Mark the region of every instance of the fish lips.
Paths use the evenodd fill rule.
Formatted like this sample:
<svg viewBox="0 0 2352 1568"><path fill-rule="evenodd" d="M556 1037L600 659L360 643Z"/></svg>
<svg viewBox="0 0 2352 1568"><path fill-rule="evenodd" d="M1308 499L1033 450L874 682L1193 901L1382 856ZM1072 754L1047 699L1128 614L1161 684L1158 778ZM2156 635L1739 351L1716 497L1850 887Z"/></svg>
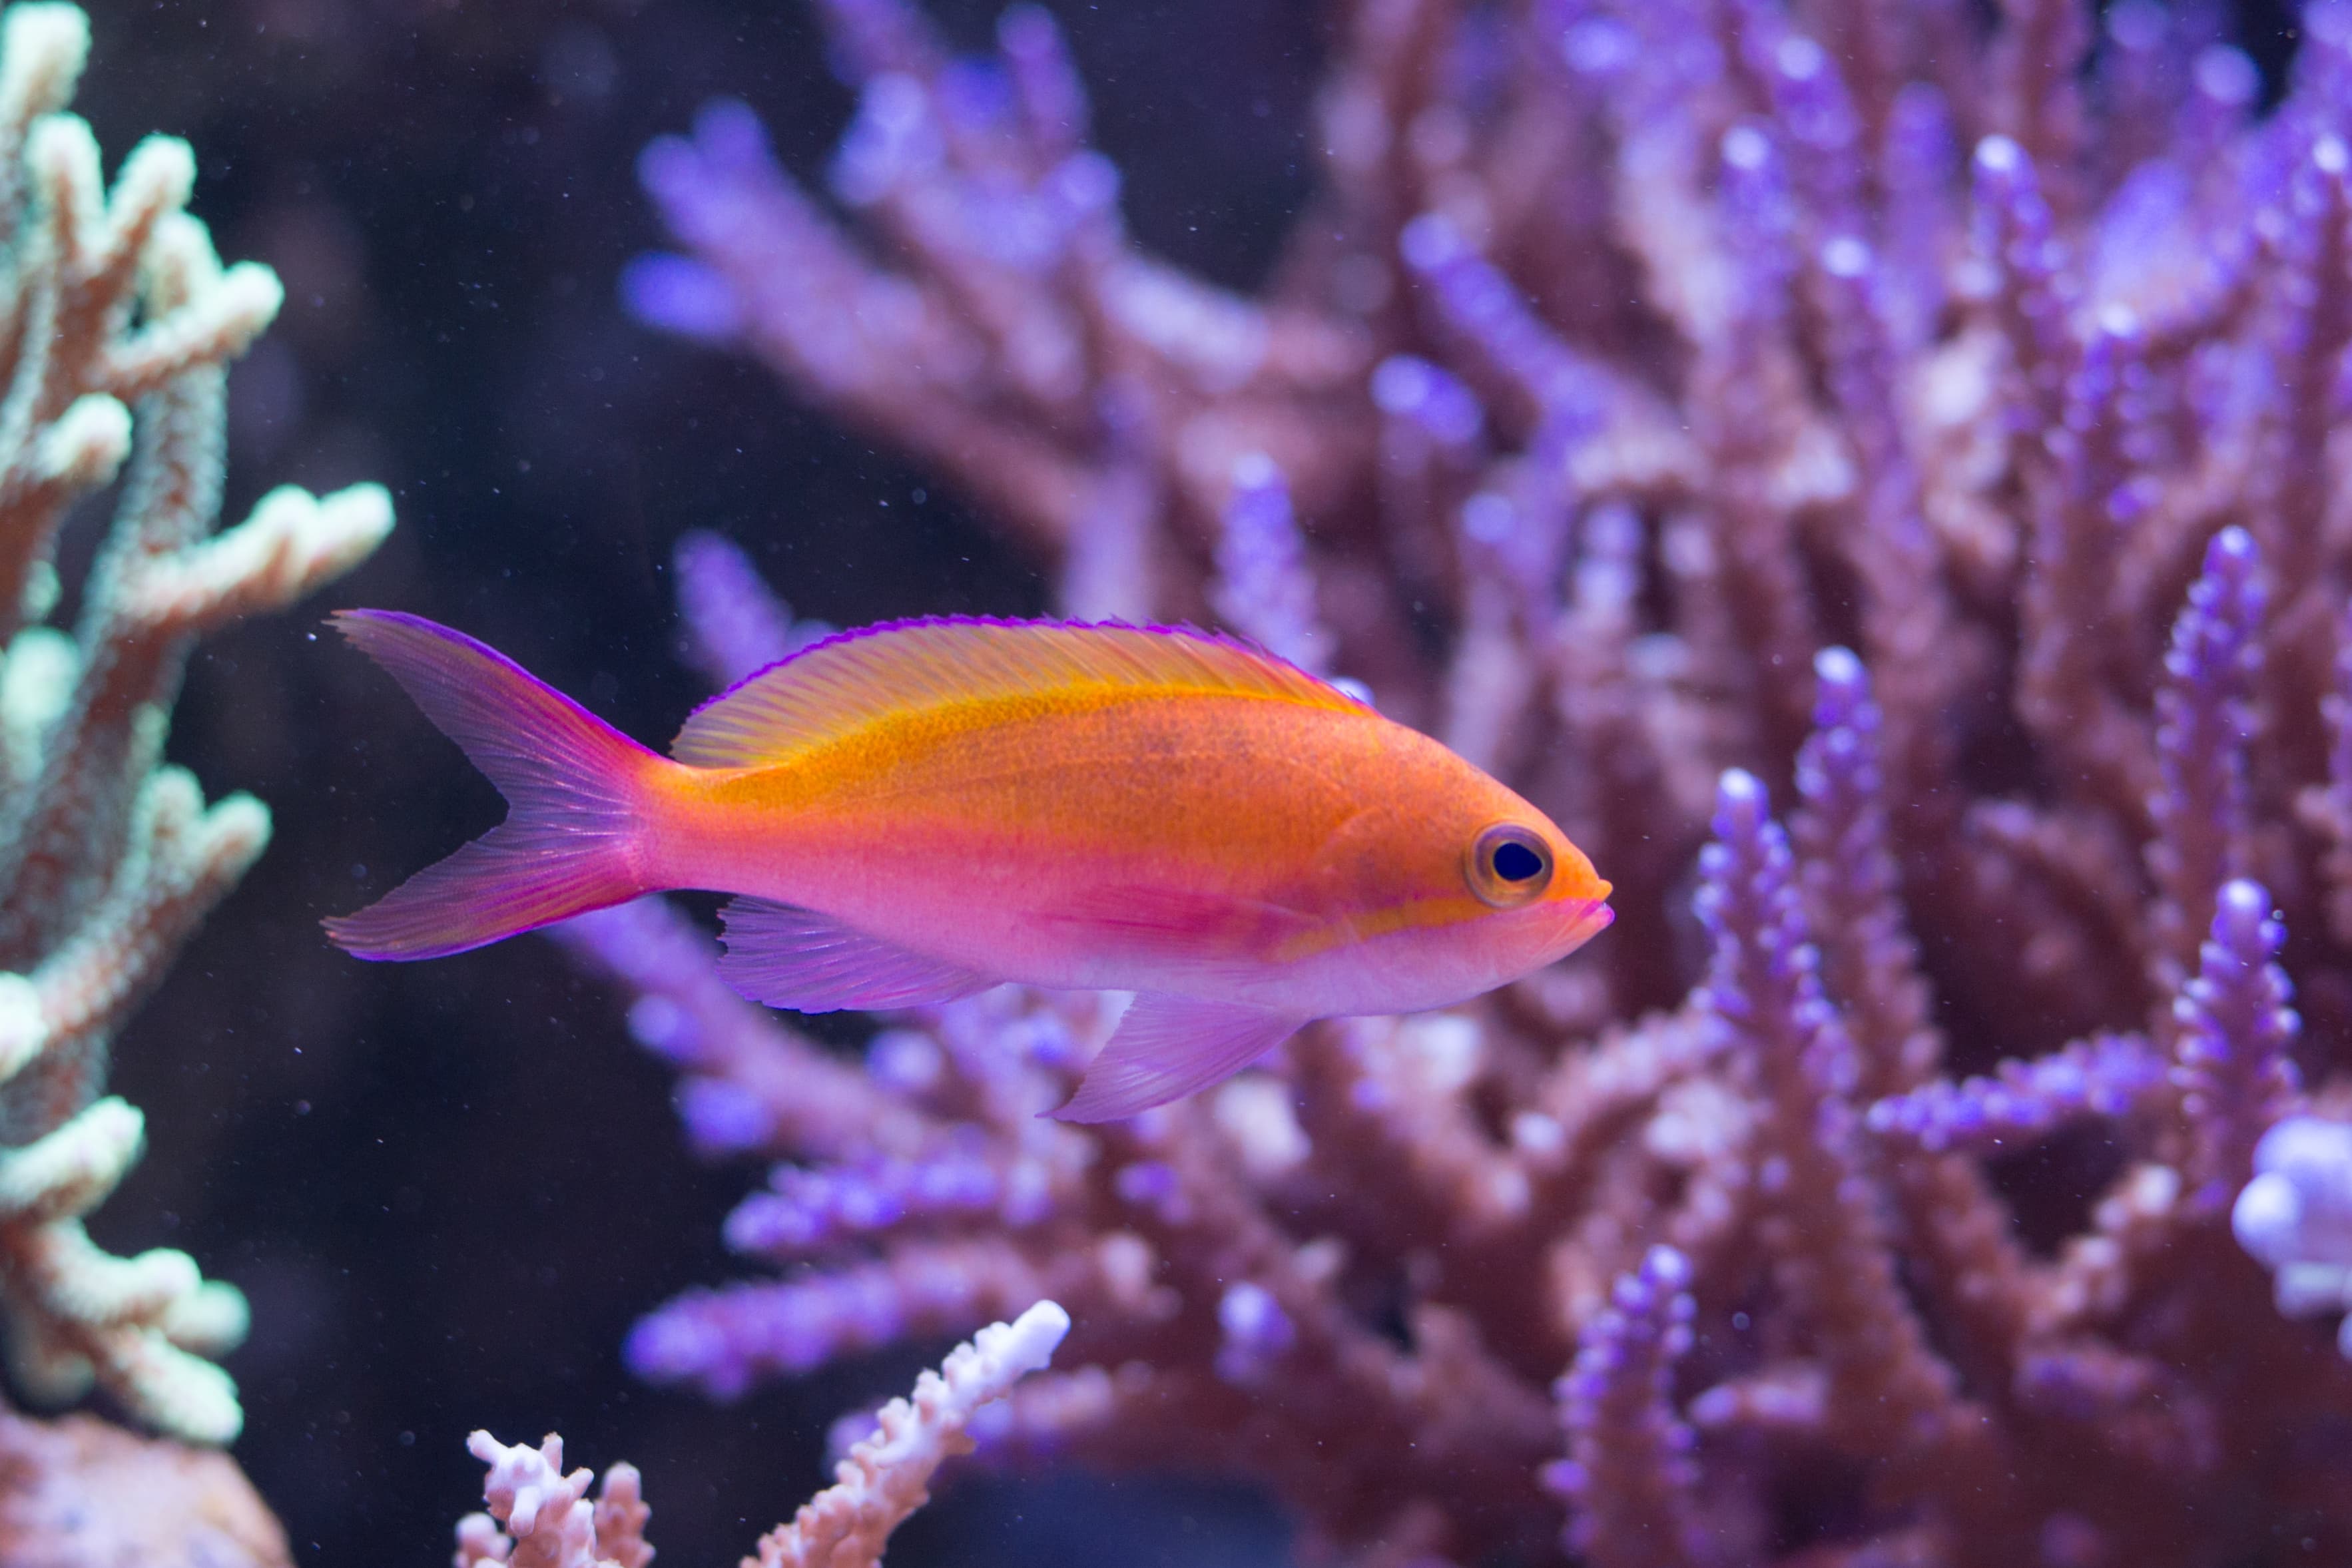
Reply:
<svg viewBox="0 0 2352 1568"><path fill-rule="evenodd" d="M1561 918L1556 947L1557 956L1564 956L1579 948L1612 923L1616 912L1602 899L1572 899L1560 901L1558 906Z"/></svg>

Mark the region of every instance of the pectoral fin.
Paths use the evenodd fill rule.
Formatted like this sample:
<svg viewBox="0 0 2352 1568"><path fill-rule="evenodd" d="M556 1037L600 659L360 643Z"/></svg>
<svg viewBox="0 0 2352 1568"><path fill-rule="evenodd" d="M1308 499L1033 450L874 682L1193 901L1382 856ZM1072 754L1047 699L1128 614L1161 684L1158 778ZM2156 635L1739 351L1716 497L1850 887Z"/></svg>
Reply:
<svg viewBox="0 0 2352 1568"><path fill-rule="evenodd" d="M909 950L855 930L815 912L742 895L723 909L725 953L719 963L721 975L740 994L765 1005L803 1012L894 1009L945 1002L982 990L998 982L991 977Z"/></svg>
<svg viewBox="0 0 2352 1568"><path fill-rule="evenodd" d="M1089 1123L1120 1119L1192 1093L1240 1071L1300 1027L1302 1019L1243 1005L1157 993L1138 994L1110 1040L1090 1066L1075 1097L1052 1115L1061 1120Z"/></svg>

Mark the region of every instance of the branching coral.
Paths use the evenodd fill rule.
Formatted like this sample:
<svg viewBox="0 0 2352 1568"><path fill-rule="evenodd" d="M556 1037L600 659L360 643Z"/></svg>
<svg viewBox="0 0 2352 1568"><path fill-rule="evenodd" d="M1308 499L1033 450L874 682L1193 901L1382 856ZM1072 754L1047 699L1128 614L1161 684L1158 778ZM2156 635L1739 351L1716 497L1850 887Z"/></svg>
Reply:
<svg viewBox="0 0 2352 1568"><path fill-rule="evenodd" d="M1070 1324L1067 1316L1052 1301L1040 1301L1012 1322L990 1324L949 1354L938 1372L924 1371L910 1398L893 1400L875 1416L875 1431L854 1445L837 1468L837 1481L760 1541L750 1568L876 1568L890 1532L927 1500L929 1484L941 1462L973 1447L967 1430L984 1406L1003 1397L1020 1377L1046 1366ZM489 1513L470 1515L457 1526L457 1568L483 1563L512 1563L520 1568L642 1568L655 1555L643 1532L651 1511L642 1500L636 1469L624 1463L608 1469L593 1505L586 1497L592 1477L586 1469L562 1473L562 1439L551 1434L538 1449L499 1444L485 1430L470 1438L469 1450L490 1468L484 1487Z"/></svg>
<svg viewBox="0 0 2352 1568"><path fill-rule="evenodd" d="M241 1423L234 1385L211 1361L244 1335L244 1300L171 1249L120 1260L94 1246L81 1223L136 1161L143 1132L139 1111L103 1092L109 1042L196 924L235 884L268 839L268 810L244 794L206 805L193 776L161 760L170 708L194 639L247 614L282 607L366 557L392 526L388 496L369 485L319 499L289 487L269 493L244 523L215 534L221 497L226 364L269 323L282 293L267 267L220 266L203 225L184 212L195 165L184 142L152 137L128 158L110 193L89 128L63 110L88 51L88 22L73 5L23 4L0 19L0 1302L16 1386L44 1403L71 1400L94 1383L158 1431L199 1442L227 1442ZM116 480L121 496L70 631L47 623L61 597L52 553L69 507Z"/></svg>
<svg viewBox="0 0 2352 1568"><path fill-rule="evenodd" d="M1570 962L1447 1017L1318 1025L1271 1072L1128 1124L1083 1132L1036 1121L1104 1030L1102 1003L1006 991L889 1020L856 1070L723 991L697 932L658 904L607 913L569 937L635 993L632 1026L685 1072L679 1103L698 1149L781 1161L728 1239L782 1274L683 1298L645 1321L628 1348L639 1372L724 1394L885 1341L957 1333L1051 1292L1076 1322L1064 1367L1015 1391L982 1448L998 1464L1212 1462L1274 1487L1315 1539L1383 1563L1578 1551L1595 1562L2214 1563L2352 1551L2340 1450L2352 1366L2268 1302L2267 1263L2290 1309L2341 1304L2351 1155L2327 1115L2352 1024L2352 560L2336 429L2352 321L2352 7L2313 5L2283 102L2258 118L2254 71L2200 10L2013 0L1986 26L1971 6L1835 0L1380 4L1354 8L1319 110L1328 182L1261 299L1176 277L1126 237L1074 77L1041 12L1009 14L994 60L960 60L895 0L827 0L858 114L832 172L845 223L778 169L739 106L647 151L645 182L690 256L649 257L625 284L642 318L760 353L804 397L935 465L1059 571L1069 611L1216 618L1366 687L1549 809L1618 886L1616 929Z"/></svg>

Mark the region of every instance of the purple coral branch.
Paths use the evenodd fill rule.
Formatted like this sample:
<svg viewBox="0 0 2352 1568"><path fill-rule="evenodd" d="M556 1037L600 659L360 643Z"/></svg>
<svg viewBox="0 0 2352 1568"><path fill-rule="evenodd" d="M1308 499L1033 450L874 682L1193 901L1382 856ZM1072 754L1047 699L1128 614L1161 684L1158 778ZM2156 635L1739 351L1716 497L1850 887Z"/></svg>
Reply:
<svg viewBox="0 0 2352 1568"><path fill-rule="evenodd" d="M1219 1300L1217 1314L1221 1343L1213 1364L1219 1377L1244 1389L1266 1386L1279 1369L1283 1358L1297 1346L1298 1336L1295 1322L1273 1293L1258 1283L1244 1281L1228 1287Z"/></svg>
<svg viewBox="0 0 2352 1568"><path fill-rule="evenodd" d="M2007 136L1989 136L1979 143L1972 161L1976 255L1990 270L1990 285L2024 393L2013 417L2017 431L2057 425L2063 415L2063 390L2077 353L2068 325L2075 287L2068 248L2060 237L2033 162L2025 148Z"/></svg>
<svg viewBox="0 0 2352 1568"><path fill-rule="evenodd" d="M1057 25L1043 5L1021 3L1006 9L998 25L999 47L1028 141L1050 160L1079 152L1088 140L1090 110L1087 91Z"/></svg>
<svg viewBox="0 0 2352 1568"><path fill-rule="evenodd" d="M961 1129L941 1147L919 1157L874 1158L819 1167L779 1166L771 1176L769 1191L745 1198L729 1217L723 1230L728 1246L739 1252L784 1263L824 1254L916 1223L995 1218L1013 1228L1043 1216L1043 1192L1033 1185L1026 1203L1012 1202L1005 1173L984 1147L975 1129Z"/></svg>
<svg viewBox="0 0 2352 1568"><path fill-rule="evenodd" d="M635 993L628 1021L637 1040L686 1071L678 1105L693 1146L711 1156L783 1149L815 1157L853 1158L875 1149L901 1150L925 1146L937 1135L927 1117L881 1089L871 1078L784 1027L772 1013L740 997L717 975L712 940L667 901L655 895L585 915L551 928L550 935L593 969L621 981Z"/></svg>
<svg viewBox="0 0 2352 1568"><path fill-rule="evenodd" d="M2134 310L2118 303L2101 308L2063 384L2063 412L2046 445L2057 463L2037 520L2037 550L2043 559L2084 580L2081 601L2072 607L2075 633L2095 647L2104 620L2084 621L2111 577L2122 531L2139 520L2149 501L2149 485L2140 470L2149 453L2137 430L2148 420L2147 334Z"/></svg>
<svg viewBox="0 0 2352 1568"><path fill-rule="evenodd" d="M927 82L947 65L945 47L925 13L904 0L812 0L825 26L831 45L829 58L837 76L847 86L857 88L884 73L901 73Z"/></svg>
<svg viewBox="0 0 2352 1568"><path fill-rule="evenodd" d="M2284 591L2291 592L2307 584L2333 490L2327 454L2330 434L2342 420L2338 386L2347 344L2352 344L2352 152L2345 139L2347 108L2352 108L2352 65L2338 40L2319 40L2306 53L2313 61L2333 61L2316 78L2309 115L2292 141L2294 159L2272 235L2278 266L2264 292L2271 315L2266 336L2273 377L2256 500L2250 516Z"/></svg>
<svg viewBox="0 0 2352 1568"><path fill-rule="evenodd" d="M1700 853L1702 885L1695 904L1699 918L1714 941L1714 954L1702 996L1704 1006L1759 1048L1758 1069L1771 1093L1788 1100L1839 1103L1859 1081L1858 1064L1842 1023L1821 990L1818 951L1811 943L1797 894L1794 860L1786 832L1770 818L1764 785L1744 770L1732 769L1721 777L1713 826L1716 838Z"/></svg>
<svg viewBox="0 0 2352 1568"><path fill-rule="evenodd" d="M1274 653L1315 674L1328 674L1333 652L1332 638L1320 621L1316 585L1282 470L1263 454L1251 454L1234 464L1232 496L1224 512L1223 532L1216 550L1217 576L1210 589L1211 602L1223 622Z"/></svg>
<svg viewBox="0 0 2352 1568"><path fill-rule="evenodd" d="M2116 1118L2130 1114L2142 1099L2168 1082L2169 1068L2163 1055L2144 1037L2131 1034L2099 1034L2034 1060L2005 1060L1992 1074L1956 1083L1941 1080L1874 1103L1865 1119L1872 1133L1904 1140L1929 1153L1999 1154L2024 1148L2069 1123L2088 1116Z"/></svg>
<svg viewBox="0 0 2352 1568"><path fill-rule="evenodd" d="M778 1281L743 1283L683 1294L640 1321L626 1338L623 1357L634 1374L656 1384L692 1384L717 1399L734 1399L767 1377L807 1372L842 1356L878 1349L905 1338L965 1334L992 1319L1010 1316L1050 1293L1038 1275L1011 1250L990 1242L942 1242L900 1247L882 1260Z"/></svg>
<svg viewBox="0 0 2352 1568"><path fill-rule="evenodd" d="M1773 116L1793 154L1791 172L1805 216L1805 226L1815 248L1840 239L1863 239L1872 229L1864 214L1863 186L1867 165L1860 151L1864 133L1838 64L1819 43L1801 34L1751 26L1745 37L1770 100ZM1767 13L1766 5L1754 5L1750 16Z"/></svg>
<svg viewBox="0 0 2352 1568"><path fill-rule="evenodd" d="M1727 264L1738 277L1729 307L1738 329L1750 335L1749 350L1784 321L1788 307L1787 294L1794 272L1800 215L1780 141L1768 123L1743 120L1727 131L1720 142L1721 186L1718 199Z"/></svg>
<svg viewBox="0 0 2352 1568"><path fill-rule="evenodd" d="M2019 674L2019 709L2042 739L2067 765L2082 772L2108 806L2136 815L2151 786L2145 725L2117 696L2118 640L2113 606L2120 544L2147 506L2133 432L2146 398L2146 336L2130 310L2110 304L2055 374L2054 414L2035 451L2020 456L2031 487L2033 572L2021 595L2025 634Z"/></svg>
<svg viewBox="0 0 2352 1568"><path fill-rule="evenodd" d="M1759 1082L1763 1101L1753 1157L1769 1172L1768 1234L1778 1254L1774 1272L1824 1343L1829 1406L1840 1421L1911 1452L1975 1468L1984 1458L1981 1436L1956 1407L1952 1374L1928 1349L1923 1331L1896 1283L1848 1099L1860 1079L1859 1061L1841 1019L1823 994L1796 885L1794 861L1786 834L1770 817L1765 788L1753 776L1734 768L1720 779L1713 841L1701 853L1697 912L1715 946L1700 1001L1737 1039Z"/></svg>
<svg viewBox="0 0 2352 1568"><path fill-rule="evenodd" d="M1712 1555L1697 1518L1695 1431L1675 1412L1672 1388L1675 1364L1692 1344L1689 1262L1670 1246L1652 1247L1636 1270L1619 1276L1607 1304L1587 1322L1572 1369L1555 1385L1554 1395L1570 1457L1549 1468L1545 1483L1571 1507L1564 1544L1597 1568L1683 1568L1709 1561Z"/></svg>
<svg viewBox="0 0 2352 1568"><path fill-rule="evenodd" d="M1466 384L1450 371L1418 356L1400 354L1384 359L1374 370L1370 389L1374 404L1383 415L1410 426L1439 450L1465 454L1478 439L1485 424L1484 410Z"/></svg>
<svg viewBox="0 0 2352 1568"><path fill-rule="evenodd" d="M1907 83L1895 94L1882 142L1878 180L1885 196L1879 228L1879 247L1885 260L1885 320L1894 349L1907 353L1929 340L1947 293L1944 237L1952 225L1955 204L1948 172L1958 160L1950 109L1940 91L1926 82Z"/></svg>
<svg viewBox="0 0 2352 1568"><path fill-rule="evenodd" d="M2226 1206L2251 1175L2255 1146L2266 1130L2290 1109L2300 1082L2290 1054L2300 1028L2300 1019L2290 1004L2291 986L2274 961L2285 938L2284 925L2273 916L2269 892L2257 883L2239 878L2222 886L2197 976L2188 982L2173 1006L2179 1031L2175 1076L2195 1146L2188 1169L2192 1202L2213 1210Z"/></svg>
<svg viewBox="0 0 2352 1568"><path fill-rule="evenodd" d="M813 212L802 214L798 197L772 157L763 128L748 106L730 99L707 104L697 117L691 137L664 137L649 144L639 159L639 180L660 205L672 230L698 254L693 258L665 254L641 258L624 272L620 284L624 302L641 321L707 341L730 341L749 328L751 307L735 280L754 257L786 249L798 253L823 226Z"/></svg>
<svg viewBox="0 0 2352 1568"><path fill-rule="evenodd" d="M684 623L691 662L716 689L725 689L832 632L821 622L795 622L789 605L775 596L739 547L713 533L691 532L680 538L673 556L680 618Z"/></svg>
<svg viewBox="0 0 2352 1568"><path fill-rule="evenodd" d="M2159 893L2153 924L2151 976L2168 994L2177 988L2197 960L2197 940L2210 920L2223 883L2244 869L2247 854L2247 748L2252 737L2254 685L2263 665L2261 631L2266 598L2256 544L2248 531L2232 526L2215 535L2174 629L2164 664L2165 682L2156 696L2158 789L2148 803L2156 834L2146 853Z"/></svg>
<svg viewBox="0 0 2352 1568"><path fill-rule="evenodd" d="M2331 687L2321 705L2328 738L2326 785L2311 788L2298 803L2301 816L2327 841L2319 864L2326 879L2328 925L2338 943L2352 944L2352 603L2336 617Z"/></svg>
<svg viewBox="0 0 2352 1568"><path fill-rule="evenodd" d="M1597 423L1610 400L1608 379L1599 367L1566 343L1533 311L1505 274L1477 252L1450 219L1430 213L1408 223L1399 237L1400 250L1408 270L1423 284L1433 309L1446 327L1465 339L1525 402L1536 420L1584 427Z"/></svg>
<svg viewBox="0 0 2352 1568"><path fill-rule="evenodd" d="M1843 1007L1860 1054L1859 1099L1872 1099L1915 1085L1932 1070L1937 1044L1928 1028L1927 990L1902 906L1900 875L1893 855L1883 796L1882 720L1863 663L1847 649L1830 648L1817 655L1814 729L1798 753L1796 775L1802 807L1793 821L1792 836L1802 855L1801 877L1811 924L1822 933L1822 979L1827 994Z"/></svg>

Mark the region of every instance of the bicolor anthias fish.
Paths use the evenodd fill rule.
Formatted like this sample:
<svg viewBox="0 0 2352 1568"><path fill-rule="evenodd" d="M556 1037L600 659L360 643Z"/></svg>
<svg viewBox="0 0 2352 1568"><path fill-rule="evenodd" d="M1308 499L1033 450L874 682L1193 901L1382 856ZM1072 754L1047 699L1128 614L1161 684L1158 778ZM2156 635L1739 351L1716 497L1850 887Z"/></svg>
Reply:
<svg viewBox="0 0 2352 1568"><path fill-rule="evenodd" d="M332 939L362 958L409 960L450 955L655 890L725 891L723 975L747 998L803 1012L939 1004L1003 982L1134 991L1134 1000L1060 1116L1091 1122L1123 1117L1206 1087L1244 1068L1309 1019L1405 1012L1457 1003L1561 958L1608 925L1610 885L1547 816L1475 767L1325 682L1249 644L1187 629L962 620L906 622L838 635L757 673L692 714L666 758L626 737L489 647L406 613L352 610L334 617L341 632L386 668L506 796L507 821L361 912L325 922Z"/></svg>

